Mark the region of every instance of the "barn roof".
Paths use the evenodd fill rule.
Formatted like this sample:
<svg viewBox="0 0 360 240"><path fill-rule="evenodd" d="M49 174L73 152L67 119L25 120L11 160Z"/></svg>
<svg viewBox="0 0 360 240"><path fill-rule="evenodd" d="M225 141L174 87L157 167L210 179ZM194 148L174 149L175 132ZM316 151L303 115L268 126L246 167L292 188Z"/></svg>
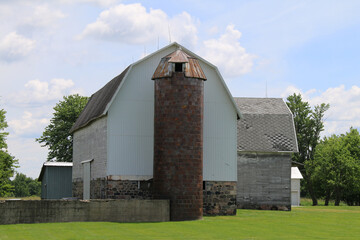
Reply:
<svg viewBox="0 0 360 240"><path fill-rule="evenodd" d="M136 62L130 65L119 75L106 84L106 85L91 96L87 104L82 112L70 130L70 134L88 125L92 122L106 115L109 108L117 93L125 81L128 74L131 70L133 66L139 63L144 61L161 51L167 48L174 46L181 48L181 53L175 51L173 57L173 61L181 62L184 57L190 58L188 64L193 63L194 65L194 58L200 60L215 69L216 73L218 74L222 84L225 89L234 108L237 114L238 119L240 120L241 114L224 81L216 66L210 63L204 59L198 56L179 44L174 42L153 53L148 55ZM202 73L204 78L206 79L205 75ZM202 78L202 74L200 77Z"/></svg>
<svg viewBox="0 0 360 240"><path fill-rule="evenodd" d="M71 162L45 162L42 167L40 174L38 178L38 181L42 181L43 176L45 171L45 167L72 167L73 165L73 163Z"/></svg>
<svg viewBox="0 0 360 240"><path fill-rule="evenodd" d="M129 65L122 73L110 81L106 85L91 96L87 104L74 124L70 130L70 134L71 133L87 125L93 121L101 117L106 114L105 110L112 98L120 84L123 80L130 67Z"/></svg>
<svg viewBox="0 0 360 240"><path fill-rule="evenodd" d="M234 98L243 116L243 118L238 121L238 145L237 147L239 151L273 152L298 152L296 136L293 119L293 115L285 103L281 98Z"/></svg>

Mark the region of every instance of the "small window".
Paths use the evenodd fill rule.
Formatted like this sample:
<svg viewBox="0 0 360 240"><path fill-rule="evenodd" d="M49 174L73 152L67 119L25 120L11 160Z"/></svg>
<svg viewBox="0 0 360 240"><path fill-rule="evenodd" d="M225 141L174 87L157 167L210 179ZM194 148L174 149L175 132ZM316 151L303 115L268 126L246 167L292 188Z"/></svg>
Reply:
<svg viewBox="0 0 360 240"><path fill-rule="evenodd" d="M184 64L180 63L175 63L175 72L182 72L183 71L182 66Z"/></svg>
<svg viewBox="0 0 360 240"><path fill-rule="evenodd" d="M206 188L206 183L207 182L203 181L203 190L207 189Z"/></svg>

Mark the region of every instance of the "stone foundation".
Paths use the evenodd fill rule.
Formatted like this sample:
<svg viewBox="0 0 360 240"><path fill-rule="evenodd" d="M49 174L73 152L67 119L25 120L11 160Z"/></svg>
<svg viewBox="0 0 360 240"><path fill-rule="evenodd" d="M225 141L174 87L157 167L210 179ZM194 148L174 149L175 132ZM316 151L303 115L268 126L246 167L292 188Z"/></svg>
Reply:
<svg viewBox="0 0 360 240"><path fill-rule="evenodd" d="M153 199L152 180L145 181L127 180L112 180L99 179L95 180L91 180L91 190L90 199ZM210 181L204 181L203 200L203 215L206 216L229 215L236 215L236 182ZM83 184L82 181L75 181L73 184L73 196L82 199ZM263 206L262 208L254 207L254 209L273 209ZM282 209L280 205L277 209Z"/></svg>
<svg viewBox="0 0 360 240"><path fill-rule="evenodd" d="M204 216L228 215L236 215L236 182L210 181L204 181L204 185L203 196L204 196L203 211Z"/></svg>
<svg viewBox="0 0 360 240"><path fill-rule="evenodd" d="M153 199L152 188L152 180L145 181L143 180L139 181L135 180L112 180L100 179L91 180L90 193L90 198L93 199ZM83 197L83 181L73 181L73 196L82 199Z"/></svg>

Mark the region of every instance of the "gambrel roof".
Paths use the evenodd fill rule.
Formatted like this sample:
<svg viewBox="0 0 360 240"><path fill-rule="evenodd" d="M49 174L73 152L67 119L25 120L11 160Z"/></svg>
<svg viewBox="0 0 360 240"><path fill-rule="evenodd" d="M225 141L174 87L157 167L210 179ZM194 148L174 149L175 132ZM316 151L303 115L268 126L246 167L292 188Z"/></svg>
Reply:
<svg viewBox="0 0 360 240"><path fill-rule="evenodd" d="M106 114L105 111L108 105L115 93L121 82L122 82L130 67L129 66L119 75L106 84L106 85L91 96L87 104L75 123L70 130L70 134L71 133L87 125L93 121L101 117Z"/></svg>
<svg viewBox="0 0 360 240"><path fill-rule="evenodd" d="M126 80L127 76L134 66L141 62L145 61L159 52L167 48L174 47L181 48L184 53L192 57L194 57L209 65L210 67L214 68L219 77L224 88L236 112L239 120L241 114L224 81L216 66L208 62L202 58L193 53L189 50L177 43L174 42L153 53L130 65L119 75L106 84L106 85L95 93L90 97L89 101L71 129L70 134L88 125L97 119L102 117L106 115L108 110L122 85ZM149 79L150 81L151 77L150 75Z"/></svg>
<svg viewBox="0 0 360 240"><path fill-rule="evenodd" d="M242 114L242 119L238 121L238 145L237 147L239 151L264 152L297 152L298 150L295 130L293 116L286 104L281 98L234 98Z"/></svg>

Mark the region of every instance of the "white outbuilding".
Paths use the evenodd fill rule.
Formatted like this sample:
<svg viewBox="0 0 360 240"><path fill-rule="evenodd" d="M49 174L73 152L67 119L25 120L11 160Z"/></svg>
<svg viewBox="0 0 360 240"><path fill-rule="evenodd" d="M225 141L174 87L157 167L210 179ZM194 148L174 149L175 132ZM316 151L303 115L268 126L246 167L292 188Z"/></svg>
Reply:
<svg viewBox="0 0 360 240"><path fill-rule="evenodd" d="M291 205L294 206L299 206L300 204L300 180L303 179L302 175L297 167L292 167L291 170Z"/></svg>

